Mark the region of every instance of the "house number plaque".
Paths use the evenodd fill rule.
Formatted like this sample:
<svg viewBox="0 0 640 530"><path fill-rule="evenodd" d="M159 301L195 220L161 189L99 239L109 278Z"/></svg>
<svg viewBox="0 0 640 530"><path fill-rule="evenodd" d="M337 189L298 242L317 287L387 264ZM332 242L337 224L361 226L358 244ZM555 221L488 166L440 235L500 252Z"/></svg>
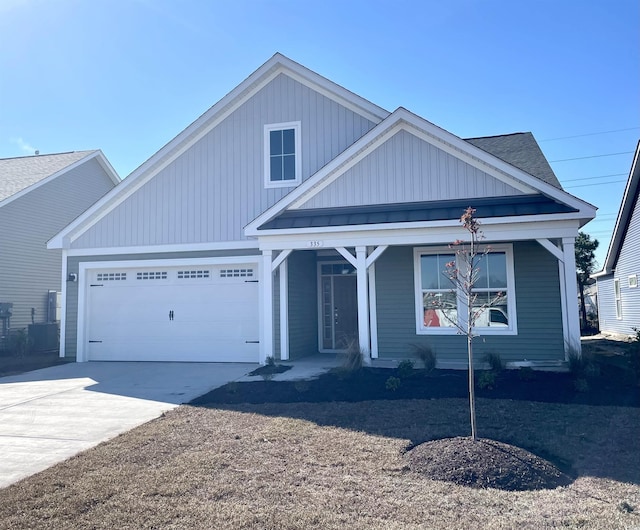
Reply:
<svg viewBox="0 0 640 530"><path fill-rule="evenodd" d="M323 247L323 241L319 240L312 240L308 241L308 247L311 248L316 248Z"/></svg>

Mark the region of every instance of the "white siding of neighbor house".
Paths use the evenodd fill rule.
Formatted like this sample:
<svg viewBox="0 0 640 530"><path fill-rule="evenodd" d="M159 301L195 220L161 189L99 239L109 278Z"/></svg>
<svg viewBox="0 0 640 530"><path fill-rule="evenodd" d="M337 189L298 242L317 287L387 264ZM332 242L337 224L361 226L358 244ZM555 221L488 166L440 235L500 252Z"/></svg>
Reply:
<svg viewBox="0 0 640 530"><path fill-rule="evenodd" d="M115 186L96 159L92 159L32 190L0 208L0 296L0 302L13 302L12 328L26 327L31 321L31 308L35 309L35 322L47 321L47 290L61 291L61 251L46 249L46 242L101 197Z"/></svg>
<svg viewBox="0 0 640 530"><path fill-rule="evenodd" d="M620 334L635 335L634 327L640 329L640 287L633 288L629 286L629 276L636 275L640 279L640 199L636 197L635 204L613 273L597 279L599 318L600 331ZM620 283L620 290L622 310L620 320L616 316L616 304L614 292L614 279L618 279Z"/></svg>
<svg viewBox="0 0 640 530"><path fill-rule="evenodd" d="M394 135L328 186L301 206L301 209L426 201L454 199L462 197L487 197L511 195L521 195L520 191L434 146L405 130L401 130Z"/></svg>
<svg viewBox="0 0 640 530"><path fill-rule="evenodd" d="M291 191L290 187L265 189L264 182L263 138L264 124L301 122L302 178L305 180L373 127L373 123L282 73L263 88L188 150L72 243L72 248L80 248L236 241L244 239L243 227Z"/></svg>

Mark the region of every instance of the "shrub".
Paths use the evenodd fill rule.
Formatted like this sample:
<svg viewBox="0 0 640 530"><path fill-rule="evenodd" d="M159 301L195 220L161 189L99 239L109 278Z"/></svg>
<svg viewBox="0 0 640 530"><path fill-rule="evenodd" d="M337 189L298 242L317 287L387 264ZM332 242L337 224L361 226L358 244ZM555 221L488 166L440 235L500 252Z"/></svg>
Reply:
<svg viewBox="0 0 640 530"><path fill-rule="evenodd" d="M357 340L353 339L348 342L346 351L343 355L343 361L340 369L344 372L357 372L362 368L363 362L363 353L360 348Z"/></svg>
<svg viewBox="0 0 640 530"><path fill-rule="evenodd" d="M504 368L504 362L501 357L497 352L488 352L485 356L485 361L489 366L492 371L497 373L501 372Z"/></svg>
<svg viewBox="0 0 640 530"><path fill-rule="evenodd" d="M397 369L397 374L400 379L404 379L412 376L414 368L414 362L410 360L403 360L398 364Z"/></svg>
<svg viewBox="0 0 640 530"><path fill-rule="evenodd" d="M583 377L578 377L580 378L576 378L573 382L573 387L576 392L584 393L588 391L589 389L589 385L587 379Z"/></svg>
<svg viewBox="0 0 640 530"><path fill-rule="evenodd" d="M401 380L397 377L391 376L386 380L385 385L386 390L393 391L395 392L401 385Z"/></svg>
<svg viewBox="0 0 640 530"><path fill-rule="evenodd" d="M267 356L266 359L266 365L269 366L275 366L275 360L274 356Z"/></svg>
<svg viewBox="0 0 640 530"><path fill-rule="evenodd" d="M8 348L11 353L17 356L22 356L28 353L31 345L29 337L26 329L22 328L18 329L9 331L8 342Z"/></svg>
<svg viewBox="0 0 640 530"><path fill-rule="evenodd" d="M478 385L480 389L493 389L495 385L497 375L495 371L491 370L486 371L482 371L478 378Z"/></svg>
<svg viewBox="0 0 640 530"><path fill-rule="evenodd" d="M423 364L425 371L430 372L435 369L436 363L436 356L431 346L427 344L410 344L411 348L416 356L420 359Z"/></svg>

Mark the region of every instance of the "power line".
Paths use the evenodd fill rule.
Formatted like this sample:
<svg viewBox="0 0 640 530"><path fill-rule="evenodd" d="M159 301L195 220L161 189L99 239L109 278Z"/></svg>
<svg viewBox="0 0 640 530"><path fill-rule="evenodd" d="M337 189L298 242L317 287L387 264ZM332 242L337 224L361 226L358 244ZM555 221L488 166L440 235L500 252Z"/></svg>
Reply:
<svg viewBox="0 0 640 530"><path fill-rule="evenodd" d="M640 127L633 127L629 128L619 129L600 132L595 132L569 136L560 137L538 140L540 142L552 141L568 139L606 134L634 130L640 129Z"/></svg>
<svg viewBox="0 0 640 530"><path fill-rule="evenodd" d="M618 173L614 174L610 174L597 176L572 179L563 179L563 182L572 182L577 181L592 180L602 178L620 176L625 176L628 174L626 173Z"/></svg>
<svg viewBox="0 0 640 530"><path fill-rule="evenodd" d="M576 188L594 186L613 184L619 183L626 182L626 180L615 180L617 181L602 182L598 183L584 184L570 186L566 186L564 187L568 189L571 188Z"/></svg>
<svg viewBox="0 0 640 530"><path fill-rule="evenodd" d="M626 151L628 152L623 152L604 154L588 156L556 160L550 161L550 163L570 161L586 159L598 158L603 157L614 156L628 154L635 152L633 151Z"/></svg>

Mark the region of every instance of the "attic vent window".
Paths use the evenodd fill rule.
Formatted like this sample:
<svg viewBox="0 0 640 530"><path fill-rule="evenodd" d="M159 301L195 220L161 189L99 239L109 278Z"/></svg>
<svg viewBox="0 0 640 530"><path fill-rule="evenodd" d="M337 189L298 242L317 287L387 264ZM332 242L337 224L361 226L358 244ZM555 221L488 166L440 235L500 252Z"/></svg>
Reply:
<svg viewBox="0 0 640 530"><path fill-rule="evenodd" d="M638 279L636 274L635 274L628 276L628 284L629 288L637 288L638 286Z"/></svg>
<svg viewBox="0 0 640 530"><path fill-rule="evenodd" d="M177 274L178 279L201 279L210 277L210 270L184 270L182 271L178 271Z"/></svg>
<svg viewBox="0 0 640 530"><path fill-rule="evenodd" d="M300 122L285 123L265 125L264 132L264 143L265 187L292 187L298 185L301 181L301 143Z"/></svg>
<svg viewBox="0 0 640 530"><path fill-rule="evenodd" d="M137 280L162 280L167 279L167 271L160 271L156 272L156 271L149 272L145 271L146 272L138 272L136 276Z"/></svg>
<svg viewBox="0 0 640 530"><path fill-rule="evenodd" d="M96 276L97 281L117 281L126 280L126 273L122 272L124 273L97 273L97 278Z"/></svg>
<svg viewBox="0 0 640 530"><path fill-rule="evenodd" d="M237 268L239 269L220 269L220 278L243 277L253 277L254 273L253 269Z"/></svg>

